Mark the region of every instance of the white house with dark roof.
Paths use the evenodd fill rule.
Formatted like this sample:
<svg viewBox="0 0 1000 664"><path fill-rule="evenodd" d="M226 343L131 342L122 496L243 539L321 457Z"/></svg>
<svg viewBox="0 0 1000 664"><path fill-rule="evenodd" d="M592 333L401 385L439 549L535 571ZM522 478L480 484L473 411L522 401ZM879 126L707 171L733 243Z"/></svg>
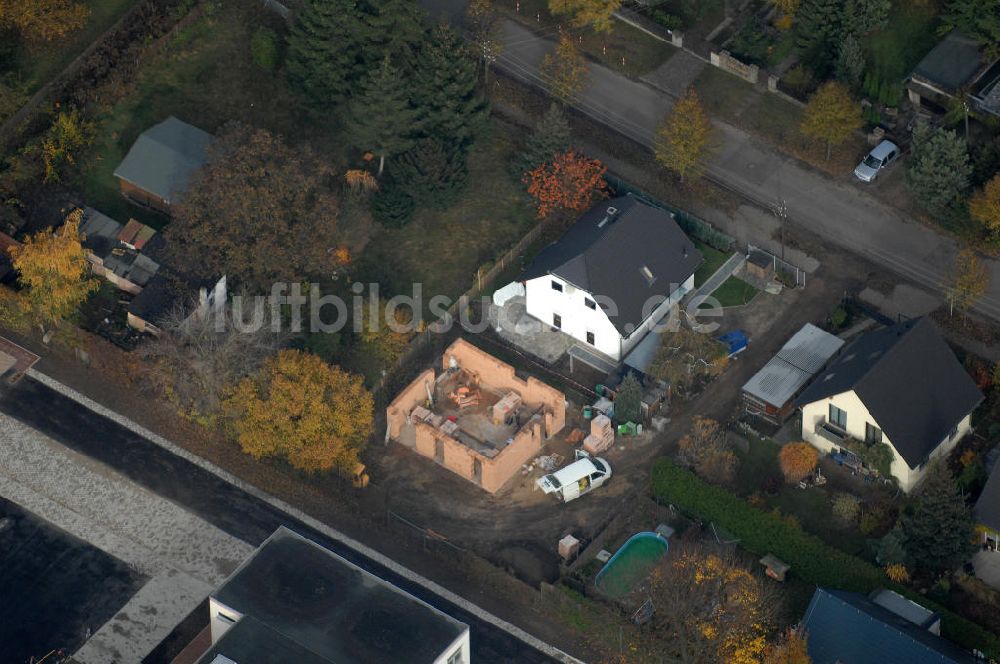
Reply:
<svg viewBox="0 0 1000 664"><path fill-rule="evenodd" d="M974 514L977 526L977 531L981 538L981 544L990 551L1000 551L1000 463L997 463L992 470L986 483L974 507Z"/></svg>
<svg viewBox="0 0 1000 664"><path fill-rule="evenodd" d="M890 472L904 491L909 491L919 483L930 461L948 453L971 428L971 414L984 397L930 320L919 318L863 334L845 348L797 399L802 412L802 438L824 452L847 449L850 438L861 444L886 443L894 453Z"/></svg>
<svg viewBox="0 0 1000 664"><path fill-rule="evenodd" d="M544 249L523 273L527 313L547 325L558 329L577 340L584 348L593 350L618 363L682 297L694 288L694 273L704 259L670 213L630 196L623 196L599 203L589 210L556 242Z"/></svg>

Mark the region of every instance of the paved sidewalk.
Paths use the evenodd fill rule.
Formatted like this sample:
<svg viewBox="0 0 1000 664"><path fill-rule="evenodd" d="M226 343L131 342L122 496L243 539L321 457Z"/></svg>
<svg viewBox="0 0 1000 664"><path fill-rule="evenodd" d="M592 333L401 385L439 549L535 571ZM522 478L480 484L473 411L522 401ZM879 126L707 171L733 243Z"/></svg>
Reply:
<svg viewBox="0 0 1000 664"><path fill-rule="evenodd" d="M787 203L790 222L799 225L910 280L941 294L959 248L954 241L911 219L871 195L863 187L848 180L849 174L838 180L816 172L732 126L716 122L718 149L712 157L707 176L766 207L783 198ZM656 129L681 89L670 94L601 66L590 63L588 84L572 104L580 111L641 144L651 147ZM538 67L544 55L555 47L553 41L507 19L502 25L505 47L496 65L522 81L546 87ZM985 260L992 277L990 287L974 308L981 314L1000 321L1000 260ZM672 76L665 71L652 74L659 86L668 85ZM678 75L678 84L687 85L688 76ZM678 53L665 63L667 67L684 53Z"/></svg>
<svg viewBox="0 0 1000 664"><path fill-rule="evenodd" d="M107 624L93 626L94 633L73 657L82 664L137 663L150 651L254 550L249 544L228 535L172 503L141 488L116 473L68 449L6 415L0 414L0 437L4 447L0 459L0 494L58 527L117 558L151 578Z"/></svg>

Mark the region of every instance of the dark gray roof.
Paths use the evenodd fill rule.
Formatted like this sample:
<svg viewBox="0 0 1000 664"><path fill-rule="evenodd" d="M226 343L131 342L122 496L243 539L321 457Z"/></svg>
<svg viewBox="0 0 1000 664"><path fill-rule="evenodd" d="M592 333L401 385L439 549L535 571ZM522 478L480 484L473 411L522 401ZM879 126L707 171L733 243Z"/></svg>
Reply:
<svg viewBox="0 0 1000 664"><path fill-rule="evenodd" d="M647 204L631 196L623 196L599 203L587 212L556 242L544 249L526 269L521 279L527 280L552 274L593 295L607 298L617 306L617 316L608 311L610 321L623 336L627 336L651 311L644 312L644 307L652 296L668 296L689 278L704 260L692 242L676 223L670 213ZM652 282L643 272L644 267L652 276ZM609 215L609 207L618 211Z"/></svg>
<svg viewBox="0 0 1000 664"><path fill-rule="evenodd" d="M165 315L178 307L186 307L195 305L198 290L177 275L161 268L155 274L146 284L142 291L132 299L128 306L128 312L145 321L157 325L161 322Z"/></svg>
<svg viewBox="0 0 1000 664"><path fill-rule="evenodd" d="M808 652L814 664L886 664L892 662L905 662L909 664L962 664L976 662L975 658L957 645L913 624L909 621L878 605L862 594L817 587L803 620L803 626L806 630Z"/></svg>
<svg viewBox="0 0 1000 664"><path fill-rule="evenodd" d="M255 619L325 660L339 664L395 662L432 663L468 629L464 624L434 609L375 576L357 567L313 542L281 527L213 595L217 601L244 615ZM253 639L268 639L268 632L247 635Z"/></svg>
<svg viewBox="0 0 1000 664"><path fill-rule="evenodd" d="M247 615L229 628L223 636L198 660L198 664L213 664L217 656L221 655L237 664L329 664L329 660L311 651L302 645L284 636L253 617Z"/></svg>
<svg viewBox="0 0 1000 664"><path fill-rule="evenodd" d="M974 508L974 512L977 522L994 530L1000 532L1000 464L997 464L992 471Z"/></svg>
<svg viewBox="0 0 1000 664"><path fill-rule="evenodd" d="M930 320L926 318L918 318L861 335L841 352L798 398L797 405L804 405L851 390L855 392L902 457L913 468L919 466L961 420L978 406L983 396Z"/></svg>
<svg viewBox="0 0 1000 664"><path fill-rule="evenodd" d="M956 30L953 30L920 61L913 72L914 77L925 80L949 92L955 92L965 84L970 82L983 65L979 43Z"/></svg>
<svg viewBox="0 0 1000 664"><path fill-rule="evenodd" d="M207 149L212 140L211 134L171 116L142 133L132 146L125 158L115 170L114 175L170 203L176 202L176 197L183 192L192 174L208 160Z"/></svg>

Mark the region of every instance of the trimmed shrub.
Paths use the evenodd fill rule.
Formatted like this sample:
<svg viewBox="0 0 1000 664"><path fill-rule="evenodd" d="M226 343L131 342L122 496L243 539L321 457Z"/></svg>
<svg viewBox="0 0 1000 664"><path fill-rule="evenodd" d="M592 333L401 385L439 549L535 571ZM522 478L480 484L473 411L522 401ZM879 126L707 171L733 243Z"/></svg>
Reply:
<svg viewBox="0 0 1000 664"><path fill-rule="evenodd" d="M384 184L371 198L371 210L374 217L386 227L397 228L404 226L410 219L415 210L415 201L404 189L393 183L389 182Z"/></svg>

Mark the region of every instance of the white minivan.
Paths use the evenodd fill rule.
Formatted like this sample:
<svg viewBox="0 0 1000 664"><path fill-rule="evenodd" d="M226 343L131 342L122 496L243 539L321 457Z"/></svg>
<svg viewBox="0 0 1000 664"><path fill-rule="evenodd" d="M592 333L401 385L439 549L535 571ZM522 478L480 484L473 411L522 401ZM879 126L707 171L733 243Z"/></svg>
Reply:
<svg viewBox="0 0 1000 664"><path fill-rule="evenodd" d="M547 494L555 493L564 502L568 502L605 484L610 478L612 474L611 468L607 461L601 458L591 456L583 451L578 450L576 454L577 460L554 473L546 475L538 479L536 485Z"/></svg>

